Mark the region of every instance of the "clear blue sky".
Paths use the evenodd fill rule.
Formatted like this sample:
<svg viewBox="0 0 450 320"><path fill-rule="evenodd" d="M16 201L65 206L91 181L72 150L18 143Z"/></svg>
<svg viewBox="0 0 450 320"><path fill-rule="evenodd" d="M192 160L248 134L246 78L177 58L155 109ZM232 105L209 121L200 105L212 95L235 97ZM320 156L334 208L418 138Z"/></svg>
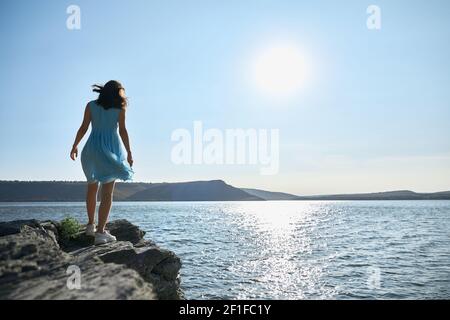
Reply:
<svg viewBox="0 0 450 320"><path fill-rule="evenodd" d="M123 83L129 96L128 127L135 160L135 181L153 182L222 179L236 186L261 188L304 194L378 191L400 189L435 191L450 189L450 3L446 1L308 1L266 0L112 1L40 1L2 0L0 4L0 86L1 90L0 129L0 179L39 180L84 180L80 162L71 162L69 152L86 103L95 97L89 85L115 79ZM172 130L179 128L192 128L193 120L201 120L206 128L278 128L280 132L280 172L273 176L261 176L256 166L175 166L170 159ZM258 54L281 40L300 48L311 67L303 88L288 98L268 97L248 82L248 68ZM366 28L366 9L371 3L381 7L382 29L374 32ZM68 30L66 9L71 3L81 7L81 30Z"/></svg>

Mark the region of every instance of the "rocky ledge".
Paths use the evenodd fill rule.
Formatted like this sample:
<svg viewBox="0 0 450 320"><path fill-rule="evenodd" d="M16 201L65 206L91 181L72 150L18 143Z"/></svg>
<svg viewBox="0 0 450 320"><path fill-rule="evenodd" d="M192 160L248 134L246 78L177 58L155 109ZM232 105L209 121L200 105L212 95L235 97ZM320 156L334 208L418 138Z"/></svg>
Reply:
<svg viewBox="0 0 450 320"><path fill-rule="evenodd" d="M126 220L118 220L108 223L107 228L118 238L117 242L97 246L93 246L93 238L85 236L83 230L70 240L64 239L60 236L60 224L54 221L21 220L0 223L0 299L184 299L180 287L179 271L181 267L181 260L172 252L158 247L154 243L143 238L145 232Z"/></svg>

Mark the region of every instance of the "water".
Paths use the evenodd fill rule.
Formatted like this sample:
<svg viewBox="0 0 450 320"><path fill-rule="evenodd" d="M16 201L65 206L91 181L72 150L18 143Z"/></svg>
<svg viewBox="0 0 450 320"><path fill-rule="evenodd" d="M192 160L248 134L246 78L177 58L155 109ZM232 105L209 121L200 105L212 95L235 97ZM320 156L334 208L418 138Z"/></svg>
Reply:
<svg viewBox="0 0 450 320"><path fill-rule="evenodd" d="M182 286L187 298L196 299L427 299L450 298L450 201L320 201L314 202L288 201L268 202L131 202L113 203L112 219L126 218L147 231L146 237L178 254L184 263L181 270ZM61 219L69 215L85 222L84 203L2 203L0 207L0 221L20 219Z"/></svg>

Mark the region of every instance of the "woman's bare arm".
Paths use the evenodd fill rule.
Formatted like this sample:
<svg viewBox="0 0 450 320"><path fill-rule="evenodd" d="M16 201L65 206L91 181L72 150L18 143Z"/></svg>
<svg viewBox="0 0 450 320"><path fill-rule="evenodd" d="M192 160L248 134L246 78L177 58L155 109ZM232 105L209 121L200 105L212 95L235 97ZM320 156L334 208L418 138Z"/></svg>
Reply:
<svg viewBox="0 0 450 320"><path fill-rule="evenodd" d="M87 105L85 109L84 115L82 123L77 132L74 143L72 147L72 149L70 153L71 160L75 160L78 155L78 148L77 148L79 143L82 139L86 133L89 127L89 125L91 121L91 116L89 106Z"/></svg>
<svg viewBox="0 0 450 320"><path fill-rule="evenodd" d="M122 109L120 112L119 117L119 133L120 135L128 155L127 158L128 163L129 163L131 167L133 164L133 160L130 146L128 133L126 128L125 119L126 110Z"/></svg>

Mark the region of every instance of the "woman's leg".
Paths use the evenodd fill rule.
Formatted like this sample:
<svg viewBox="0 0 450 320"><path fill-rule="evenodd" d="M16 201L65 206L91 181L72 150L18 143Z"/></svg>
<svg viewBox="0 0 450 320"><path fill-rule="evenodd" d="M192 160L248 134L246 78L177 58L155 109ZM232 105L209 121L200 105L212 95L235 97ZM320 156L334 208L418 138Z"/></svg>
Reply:
<svg viewBox="0 0 450 320"><path fill-rule="evenodd" d="M104 229L107 222L112 203L113 192L114 190L115 181L113 181L108 183L102 184L101 191L101 202L99 208L98 215L99 215L98 219L98 223L97 232L102 233L104 232Z"/></svg>
<svg viewBox="0 0 450 320"><path fill-rule="evenodd" d="M86 201L86 205L89 223L88 221L88 224L94 224L95 222L95 214L97 198L98 185L98 181L94 183L88 183L87 190Z"/></svg>

